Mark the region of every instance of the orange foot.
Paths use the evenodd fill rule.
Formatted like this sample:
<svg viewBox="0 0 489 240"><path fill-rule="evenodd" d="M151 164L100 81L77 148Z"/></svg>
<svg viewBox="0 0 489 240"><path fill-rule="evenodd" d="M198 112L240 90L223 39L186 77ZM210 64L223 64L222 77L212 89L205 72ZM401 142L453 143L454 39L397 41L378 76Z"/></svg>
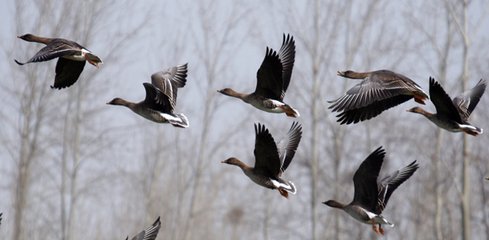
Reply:
<svg viewBox="0 0 489 240"><path fill-rule="evenodd" d="M383 235L382 236L384 235L384 230L381 226L380 224L372 224L372 228L375 233L379 235Z"/></svg>
<svg viewBox="0 0 489 240"><path fill-rule="evenodd" d="M289 117L293 117L295 118L300 116L300 114L295 110L289 106L288 105L285 105L278 107L281 108L285 114Z"/></svg>
<svg viewBox="0 0 489 240"><path fill-rule="evenodd" d="M414 95L414 100L418 103L425 105L425 102L424 102L426 99L426 97L421 95Z"/></svg>
<svg viewBox="0 0 489 240"><path fill-rule="evenodd" d="M279 188L278 189L279 193L284 197L288 199L288 192L286 190Z"/></svg>
<svg viewBox="0 0 489 240"><path fill-rule="evenodd" d="M384 235L384 230L380 224L379 225L379 233L382 235Z"/></svg>
<svg viewBox="0 0 489 240"><path fill-rule="evenodd" d="M373 230L376 234L380 234L377 224L372 224L372 228Z"/></svg>

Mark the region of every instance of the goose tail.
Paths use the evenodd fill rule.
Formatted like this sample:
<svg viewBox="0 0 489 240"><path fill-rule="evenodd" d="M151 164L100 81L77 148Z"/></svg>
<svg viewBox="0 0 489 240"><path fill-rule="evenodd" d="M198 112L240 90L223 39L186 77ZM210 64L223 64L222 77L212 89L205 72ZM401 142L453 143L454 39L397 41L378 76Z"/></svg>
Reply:
<svg viewBox="0 0 489 240"><path fill-rule="evenodd" d="M479 135L483 133L483 129L478 127L473 126L466 124L460 124L460 129L461 127L462 131L470 135L475 136Z"/></svg>
<svg viewBox="0 0 489 240"><path fill-rule="evenodd" d="M168 119L169 123L176 127L185 128L189 127L189 122L187 118L184 114L180 113L176 114L175 115L180 119L176 120L172 119Z"/></svg>

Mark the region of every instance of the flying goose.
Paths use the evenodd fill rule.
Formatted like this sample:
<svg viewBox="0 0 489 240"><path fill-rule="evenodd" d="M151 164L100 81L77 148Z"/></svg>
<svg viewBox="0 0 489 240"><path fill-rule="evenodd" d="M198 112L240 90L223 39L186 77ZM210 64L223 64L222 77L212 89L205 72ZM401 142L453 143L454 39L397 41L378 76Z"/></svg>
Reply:
<svg viewBox="0 0 489 240"><path fill-rule="evenodd" d="M121 105L127 107L137 114L149 120L159 123L169 123L176 127L185 128L189 127L189 122L186 116L181 113L174 113L174 109L176 104L177 93L177 89L185 86L187 74L187 64L180 65L170 68L166 71L162 71L152 74L151 79L151 83L143 83L146 91L146 96L144 100L138 103L129 102L121 98L115 98L106 104L117 105Z"/></svg>
<svg viewBox="0 0 489 240"><path fill-rule="evenodd" d="M410 112L421 114L441 128L453 132L464 132L471 135L476 136L483 133L483 129L471 125L468 121L470 115L478 103L486 88L486 81L482 79L471 89L456 97L452 100L437 81L430 77L430 97L436 109L436 113L430 113L419 107L415 107L408 110Z"/></svg>
<svg viewBox="0 0 489 240"><path fill-rule="evenodd" d="M348 70L346 71L338 71L337 75L347 78L354 79L361 79L362 81L351 88L344 95L333 101L328 101L331 105L329 108L334 112L341 112L336 116L341 124L347 124L356 123L373 118L388 109L414 98L416 102L423 104L426 99L428 99L428 95L414 81L403 75L387 70L380 70L368 72L356 72Z"/></svg>
<svg viewBox="0 0 489 240"><path fill-rule="evenodd" d="M298 117L300 116L299 112L283 102L283 99L286 91L289 85L295 58L295 42L292 36L283 34L283 42L278 54L273 49L266 47L266 55L257 73L257 83L255 91L249 94L240 93L230 88L226 88L217 91L223 94L240 99L263 111L274 113L284 113L290 117Z"/></svg>
<svg viewBox="0 0 489 240"><path fill-rule="evenodd" d="M74 84L78 79L84 67L86 62L88 62L98 68L100 64L103 63L101 59L90 51L76 42L60 38L50 38L42 37L31 34L27 34L17 37L29 42L35 42L45 44L46 46L40 50L30 59L26 62L20 62L15 59L16 64L23 65L29 63L46 61L58 58L55 70L55 81L51 88L60 89L68 87Z"/></svg>
<svg viewBox="0 0 489 240"><path fill-rule="evenodd" d="M229 158L222 162L240 167L246 176L248 176L252 181L261 186L271 189L277 189L282 196L288 199L288 193L295 194L296 192L296 186L290 181L280 178L291 162L296 151L302 135L302 128L300 124L294 121L285 138L277 144L276 144L272 136L265 127L265 126L259 123L255 125L255 131L256 135L254 152L255 158L255 166L251 167L234 157Z"/></svg>
<svg viewBox="0 0 489 240"><path fill-rule="evenodd" d="M387 204L392 193L418 169L418 165L415 160L407 166L383 178L379 182L378 177L385 155L385 151L381 146L369 155L361 164L353 176L354 188L354 194L353 201L346 205L333 200L329 200L323 203L331 207L341 209L357 220L367 224L372 224L373 231L383 236L384 232L382 225L386 225L393 227L394 225L384 218L381 214Z"/></svg>

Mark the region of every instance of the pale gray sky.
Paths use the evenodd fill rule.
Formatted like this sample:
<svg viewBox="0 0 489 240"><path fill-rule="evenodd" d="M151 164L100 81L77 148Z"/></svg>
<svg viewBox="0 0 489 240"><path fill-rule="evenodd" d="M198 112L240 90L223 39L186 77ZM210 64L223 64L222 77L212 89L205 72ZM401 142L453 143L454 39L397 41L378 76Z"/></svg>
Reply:
<svg viewBox="0 0 489 240"><path fill-rule="evenodd" d="M51 84L56 61L17 66L12 59L26 60L43 46L15 38L19 34L30 33L51 37L61 37L77 41L105 60L115 39L137 28L137 34L124 45L115 59L105 61L99 70L87 64L78 82L69 89L48 90L53 99L63 100L76 93L76 89L91 77L90 92L100 90L83 101L83 107L100 109L100 113L82 128L89 140L100 128L108 131L100 135L101 142L113 145L88 158L80 169L80 187L92 185L90 176L117 174L116 182L103 181L78 203L78 216L74 239L82 239L85 229L93 229L87 236L122 238L149 224L152 218L131 191L140 191L143 187L141 173L160 167L165 176L158 176L155 185L160 187L154 192L167 194L159 213L163 221L162 233L170 236L178 223L175 216L180 216L174 205L178 190L172 189L174 182L188 180L192 174L203 125L204 100L208 93L215 94L213 103L222 107L213 112L208 146L225 145L210 154L213 159L206 159L207 174L203 179L205 191L201 194L214 200L202 203L205 208L218 209L209 219L214 221L209 231L214 234L232 232L224 217L230 206L256 205L250 207L258 214L269 205L261 204L258 199L266 198L275 213L285 209L280 216L293 219L283 224L294 234L288 239L295 239L299 236L309 239L310 181L308 170L311 132L308 125L311 121L309 98L312 79L312 64L306 44L314 38L312 1L263 1L259 0L241 1L216 0L212 1L114 1L97 0L83 2L85 12L96 1L104 6L100 10L105 16L96 23L94 33L86 43L76 39L85 33L69 24L60 24L60 36L50 36L61 16L74 16L80 9L68 9L64 12L57 8L57 1L5 0L0 8L0 62L1 82L0 99L8 103L0 111L0 132L3 136L0 151L0 197L0 212L5 212L0 234L12 234L11 211L16 160L11 151L19 141L15 129L23 122L18 103L5 88L21 91L26 85L24 71L40 68ZM371 10L373 17L362 30L362 23L367 20L365 11L374 1L320 1L321 24L318 47L328 53L327 64L319 66L321 99L320 140L323 146L320 151L322 180L317 202L332 197L335 182L331 181L332 132L338 129L333 114L329 114L326 101L339 97L346 87L352 86L355 82L337 77L335 71L350 68L359 71L389 69L409 76L427 90L429 76L437 77L439 56L428 38L434 33L436 46L441 46L445 39L443 1L381 1ZM300 121L304 126L304 136L295 159L287 173L297 186L299 193L287 201L278 198L277 193L255 186L239 170L219 163L227 157L239 156L252 165L254 137L253 122L263 122L277 138L284 135L293 120L281 115L261 112L237 99L231 99L216 92L219 88L230 87L243 92L252 92L256 84L256 72L262 61L267 46L276 50L280 48L283 33L290 33L296 38L296 55L292 81L284 100L301 111ZM408 102L368 122L344 127L347 138L339 179L346 184L337 194L346 203L352 196L351 174L372 147L384 145L392 157L387 169L399 167L415 159L421 160L423 173L411 182L411 191L421 188L423 180L429 180L429 153L405 143L416 140L417 130L430 137L435 127L420 117L406 114L404 110L416 104ZM150 122L124 108L106 105L115 96L138 102L144 98L145 92L142 83L149 81L152 73L187 62L189 66L187 85L179 90L176 111L184 113L190 120L190 129L179 129ZM488 1L473 1L468 11L470 35L470 88L481 78L488 78L489 50ZM60 148L46 149L47 157L41 165L39 179L31 193L34 199L30 207L40 211L33 214L37 217L47 212L55 212L54 222L58 224L58 204L59 172L57 159ZM446 90L453 96L460 93L459 76L461 72L461 39L456 36L451 44ZM420 226L409 221L403 226L400 217L408 214L400 207L404 196L395 199L387 213L398 226L389 230L393 239ZM259 229L254 237L261 238L263 215L247 214L242 229ZM489 127L483 120L489 119L488 101L485 95L474 115L474 122L485 128ZM205 59L213 59L217 53L221 54L215 64L219 71L212 86L208 86ZM159 162L151 162L148 141L156 145L161 141L165 154ZM321 223L318 232L323 232L323 225L331 224L332 210L318 206ZM52 14L48 14L43 24L36 26L40 7L45 3L51 3ZM25 23L15 24L15 1L25 5ZM231 29L224 45L218 44L231 17L237 17L237 24ZM272 218L270 225L270 239L277 239L285 234L276 228L280 221ZM351 219L340 217L345 228L362 228L366 233L370 227L358 224ZM166 179L177 171L177 162L189 167L181 179ZM204 42L203 24L207 17L210 41ZM172 142L188 149L177 158ZM460 144L455 136L444 133L451 147ZM29 219L35 234L43 224ZM103 233L103 224L108 224L110 230L119 231L112 234ZM59 132L47 127L56 141L60 141ZM225 184L213 184L214 176L221 176ZM487 134L472 140L489 143ZM354 45L353 39L360 36L363 40L359 46ZM483 223L478 223L475 233L483 233ZM186 206L189 195L181 189ZM337 15L342 16L338 22L330 21ZM453 12L458 12L461 6L453 5ZM65 113L65 105L61 105L60 116ZM450 194L456 195L456 188L450 188ZM236 134L225 135L233 128ZM430 138L419 139L421 145ZM430 102L426 108L434 110ZM127 211L134 214L126 218ZM247 116L249 121L241 123Z"/></svg>

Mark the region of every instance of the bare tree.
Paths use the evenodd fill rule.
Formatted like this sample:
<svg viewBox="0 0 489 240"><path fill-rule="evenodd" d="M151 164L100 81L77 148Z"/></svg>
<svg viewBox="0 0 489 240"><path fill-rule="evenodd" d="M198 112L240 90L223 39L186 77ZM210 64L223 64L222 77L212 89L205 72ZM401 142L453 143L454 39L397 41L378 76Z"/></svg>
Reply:
<svg viewBox="0 0 489 240"><path fill-rule="evenodd" d="M41 238L74 239L73 220L77 218L76 211L81 196L90 192L89 187L111 178L110 174L100 177L95 174L85 178L85 174L81 174L84 180L80 182L80 173L84 171L83 165L87 160L99 157L108 146L102 139L109 129L91 125L94 118L101 117L101 106L105 107L102 100L99 105L87 103L87 99L95 99L107 88L94 84L95 72L87 67L77 83L73 87L59 91L50 89L54 76L54 67L52 62L32 64L23 67L13 66L12 79L18 79L13 86L5 85L5 94L19 103L19 117L23 123L19 125L14 121L4 121L12 125L12 129L18 129L17 134L19 141L18 148L12 145L7 151L12 152L17 148L18 154L12 154L12 160L18 164L14 185L15 192L13 202L13 222L12 239L27 239L26 232L32 232L37 228L32 223L37 214L41 214L42 205L54 207L54 199L44 199L41 203L37 199L38 189L48 192L55 185L45 184L41 185L39 179L59 180L59 208L52 209L60 213L59 218L55 217L40 225L51 225L53 231L47 230L35 234ZM15 1L16 31L23 34L26 29L37 29L42 36L72 36L73 39L89 46L97 29L95 24L106 19L103 10L110 2L84 3L59 3L57 10L69 14L69 8L79 9L71 19L62 14L53 14L52 7L55 3L51 1L45 1L36 8L21 1ZM24 58L38 50L40 45L27 44L16 41L15 45L22 44L29 51L17 51L24 48L18 48L13 51L7 51L9 58ZM111 51L123 46L131 38L121 38L121 41L113 41L107 50ZM44 23L55 22L54 27L43 31ZM29 211L29 221L25 220L25 211ZM58 164L59 168L48 168L53 163ZM33 26L29 21L25 19L34 19ZM57 175L55 169L59 169L61 174ZM109 55L105 60L113 60ZM67 28L75 31L66 31ZM15 117L14 113L8 116Z"/></svg>
<svg viewBox="0 0 489 240"><path fill-rule="evenodd" d="M1 82L0 95L5 102L0 110L0 159L0 172L7 180L0 183L0 208L5 209L1 231L12 239L120 239L137 232L160 214L162 223L160 235L172 239L362 239L374 237L368 226L356 222L344 213L323 207L321 202L330 198L350 200L353 190L352 176L360 161L374 148L383 144L389 156L383 166L385 173L417 158L422 167L397 193L384 213L397 227L386 230L389 238L484 238L489 234L487 181L481 177L489 175L485 157L489 152L484 136L470 138L440 130L430 123L405 112L406 103L383 113L374 119L348 126L338 124L334 115L329 113L327 100L333 100L356 82L336 77L336 71L348 69L359 70L391 69L411 77L422 86L427 86L427 76L435 76L451 96L467 88L469 76L485 78L489 49L485 43L489 36L485 30L487 5L482 1L461 1L443 0L427 3L419 0L401 4L382 1L251 1L237 3L224 1L147 1L141 2L104 0L75 2L33 1L12 1L15 11L7 14L12 25L1 29L0 51L7 59L0 64L5 80ZM253 121L261 121L277 136L287 129L293 119L259 111L236 100L223 97L215 90L230 86L245 91L255 88L256 71L262 60L265 46L277 48L283 33L291 33L296 41L296 54L293 75L286 99L301 112L300 121L304 130L303 138L287 176L298 186L298 193L286 200L274 192L257 186L236 170L224 167L219 162L230 156L242 157L250 165L253 160ZM150 122L128 111L106 106L105 101L117 96L139 99L145 97L141 82L148 81L152 72L187 62L189 66L187 85L179 93L177 108L189 117L191 128L181 129ZM72 39L87 47L105 61L100 69L87 66L76 84L69 88L57 91L49 89L53 77L54 61L23 66L14 65L12 58L29 58L41 46L14 39L13 31L20 34L29 32ZM489 121L487 98L483 97L472 117L473 123Z"/></svg>
<svg viewBox="0 0 489 240"><path fill-rule="evenodd" d="M463 134L462 159L463 159L462 176L462 197L461 201L462 219L462 239L473 239L471 238L470 193L470 153L468 139L466 134ZM463 93L466 90L469 77L468 64L469 44L468 21L468 1L462 1L462 12L460 17L457 16L450 3L446 3L456 24L458 30L463 40L462 43L462 76L461 87Z"/></svg>
<svg viewBox="0 0 489 240"><path fill-rule="evenodd" d="M35 167L35 162L42 158L44 154L42 149L49 148L50 145L43 142L44 132L46 122L54 120L49 115L52 110L49 106L52 102L52 95L49 91L49 78L45 78L47 72L42 69L34 67L17 74L11 79L22 78L27 80L12 86L6 85L7 92L3 93L18 101L18 113L19 125L14 121L10 121L16 133L18 144L9 149L9 152L18 152L11 155L12 161L16 164L14 185L13 204L13 224L12 239L16 240L25 239L25 214L29 201L29 194L32 186L33 178L33 167ZM15 5L16 15L16 30L19 31L25 27L20 25L25 18L24 11L25 5L17 1ZM49 12L48 5L39 9L39 15L44 19ZM37 21L36 24L39 28L42 21ZM14 56L13 52L9 52L9 56ZM35 49L31 47L29 50Z"/></svg>
<svg viewBox="0 0 489 240"><path fill-rule="evenodd" d="M433 66L427 61L427 65L437 70L436 79L444 84L448 74L449 55L450 55L454 35L450 16L446 3L445 8L441 8L441 13L444 18L440 18L440 23L443 24L444 29L440 31L440 29L434 29L436 25L437 19L433 19L434 23L429 25L427 24L421 24L417 16L413 16L409 20L418 28L422 35L426 37L426 44L431 45L434 52L435 62L438 62L437 66ZM433 218L435 231L434 232L436 239L444 239L444 236L442 228L442 220L444 209L445 194L442 193L447 191L446 190L443 183L446 182L445 176L441 176L442 170L441 162L443 161L442 157L443 137L444 130L440 129L436 129L436 142L433 154L431 158L433 161L431 169L433 176L434 201L435 209ZM424 59L423 55L427 55L421 51L416 53L419 59ZM427 10L428 12L432 12L439 7L431 6ZM445 38L437 38L437 35L443 31Z"/></svg>
<svg viewBox="0 0 489 240"><path fill-rule="evenodd" d="M219 142L209 145L210 132L217 126L213 125L219 106L216 101L216 90L219 88L217 84L228 76L225 63L232 58L227 53L234 51L240 41L232 43L238 39L234 37L236 27L245 19L246 9L238 4L230 6L230 12L221 16L222 13L217 12L218 8L214 5L212 1L200 1L196 9L197 15L200 20L200 24L194 28L193 37L203 40L196 45L196 49L198 64L204 66L200 69L196 66L194 71L203 73L203 79L199 79L196 83L201 88L202 98L202 115L199 116L200 120L200 133L198 134L197 151L194 161L196 161L193 171L190 200L188 214L188 218L185 223L183 239L195 239L193 234L197 231L190 231L191 226L195 224L196 219L207 206L202 206L201 201L202 180L204 172L209 172L207 168L209 161L214 158L216 151L223 147L223 142ZM224 17L225 21L216 22L219 16ZM233 132L226 132L225 134L229 136ZM224 136L223 139L229 139Z"/></svg>

